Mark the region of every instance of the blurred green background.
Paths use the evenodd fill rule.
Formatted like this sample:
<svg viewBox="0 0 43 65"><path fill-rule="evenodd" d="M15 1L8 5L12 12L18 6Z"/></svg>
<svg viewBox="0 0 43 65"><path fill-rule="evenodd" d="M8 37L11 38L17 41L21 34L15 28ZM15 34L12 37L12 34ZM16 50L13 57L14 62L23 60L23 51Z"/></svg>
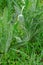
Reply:
<svg viewBox="0 0 43 65"><path fill-rule="evenodd" d="M0 65L43 65L43 0L0 0Z"/></svg>

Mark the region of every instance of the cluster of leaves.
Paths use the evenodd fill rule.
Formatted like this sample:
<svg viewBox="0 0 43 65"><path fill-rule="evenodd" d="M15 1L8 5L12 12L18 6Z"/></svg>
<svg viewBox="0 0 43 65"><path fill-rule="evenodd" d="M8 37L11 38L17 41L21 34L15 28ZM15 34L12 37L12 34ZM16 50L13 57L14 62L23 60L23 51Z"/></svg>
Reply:
<svg viewBox="0 0 43 65"><path fill-rule="evenodd" d="M0 0L0 65L43 65L43 0Z"/></svg>

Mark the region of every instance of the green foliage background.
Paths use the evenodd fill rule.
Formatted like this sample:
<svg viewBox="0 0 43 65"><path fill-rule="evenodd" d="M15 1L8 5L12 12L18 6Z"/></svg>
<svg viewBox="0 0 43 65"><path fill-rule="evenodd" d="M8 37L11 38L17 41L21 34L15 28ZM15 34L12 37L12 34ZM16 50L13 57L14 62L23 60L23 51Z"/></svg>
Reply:
<svg viewBox="0 0 43 65"><path fill-rule="evenodd" d="M43 65L43 0L0 0L0 65Z"/></svg>

